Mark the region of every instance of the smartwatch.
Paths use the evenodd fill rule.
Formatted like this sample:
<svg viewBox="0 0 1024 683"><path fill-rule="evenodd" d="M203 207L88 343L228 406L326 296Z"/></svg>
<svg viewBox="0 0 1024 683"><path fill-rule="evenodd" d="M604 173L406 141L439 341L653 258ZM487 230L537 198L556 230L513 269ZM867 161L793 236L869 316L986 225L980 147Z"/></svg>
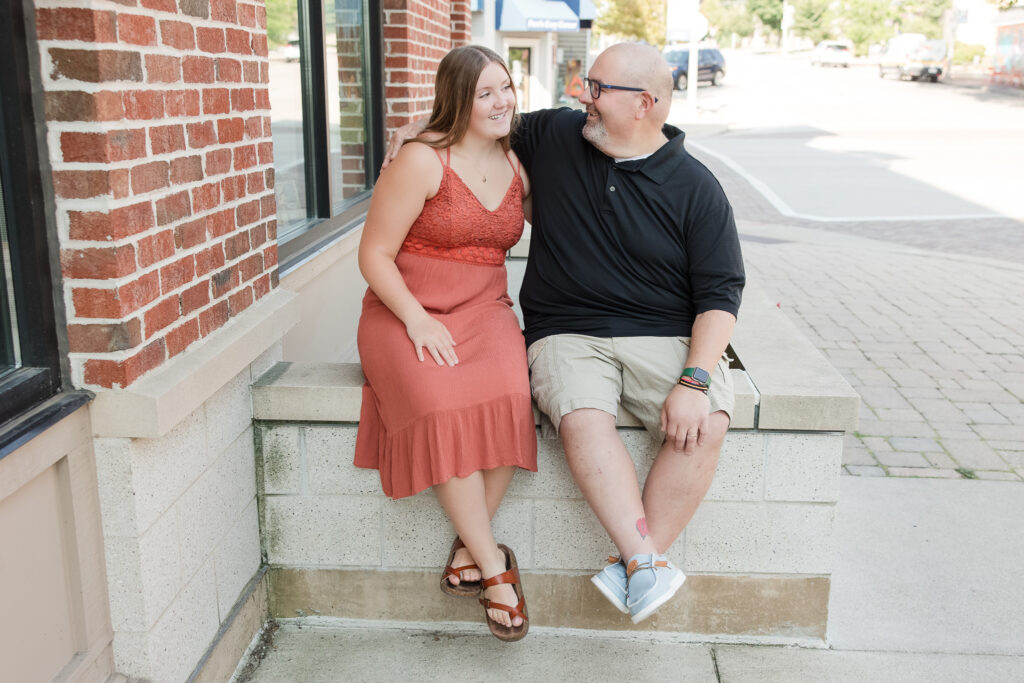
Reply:
<svg viewBox="0 0 1024 683"><path fill-rule="evenodd" d="M702 384L706 385L710 385L710 374L704 369L697 367L689 367L683 369L681 377L688 377Z"/></svg>

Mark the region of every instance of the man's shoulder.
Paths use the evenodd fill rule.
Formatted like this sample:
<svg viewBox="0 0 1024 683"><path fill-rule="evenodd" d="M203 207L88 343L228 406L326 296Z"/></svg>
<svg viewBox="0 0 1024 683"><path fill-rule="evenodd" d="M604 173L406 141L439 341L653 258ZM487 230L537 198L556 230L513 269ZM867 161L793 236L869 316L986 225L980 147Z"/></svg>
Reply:
<svg viewBox="0 0 1024 683"><path fill-rule="evenodd" d="M715 174L701 161L692 155L682 144L678 144L670 152L677 164L676 171L672 176L673 180L690 185L697 183L710 183L715 185L719 184ZM670 144L675 141L670 139Z"/></svg>
<svg viewBox="0 0 1024 683"><path fill-rule="evenodd" d="M582 126L586 116L586 112L566 107L543 109L522 114L522 119L526 125L537 128L557 126L562 127Z"/></svg>

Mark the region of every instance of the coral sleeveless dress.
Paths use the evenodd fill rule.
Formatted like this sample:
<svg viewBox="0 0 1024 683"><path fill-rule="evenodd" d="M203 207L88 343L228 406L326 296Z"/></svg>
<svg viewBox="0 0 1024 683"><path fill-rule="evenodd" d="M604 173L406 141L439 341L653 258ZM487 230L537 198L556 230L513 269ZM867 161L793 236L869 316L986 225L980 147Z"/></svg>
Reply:
<svg viewBox="0 0 1024 683"><path fill-rule="evenodd" d="M393 498L406 497L452 478L502 466L516 466L536 472L536 440L524 339L507 292L506 253L521 237L524 219L522 209L523 184L518 169L501 203L493 212L486 209L450 166L446 155L442 180L437 195L427 200L395 259L408 288L426 310L446 326L456 342L457 366L439 366L424 349L425 361L418 361L404 325L370 289L365 294L358 330L358 347L365 378L355 454L355 466L378 469L384 493Z"/></svg>

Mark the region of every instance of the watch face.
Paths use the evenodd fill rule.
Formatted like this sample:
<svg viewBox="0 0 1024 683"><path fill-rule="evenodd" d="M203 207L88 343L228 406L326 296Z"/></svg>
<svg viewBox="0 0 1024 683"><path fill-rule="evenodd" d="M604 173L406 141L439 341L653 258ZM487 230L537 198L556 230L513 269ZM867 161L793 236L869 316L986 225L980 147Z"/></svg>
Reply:
<svg viewBox="0 0 1024 683"><path fill-rule="evenodd" d="M703 383L708 383L710 378L709 373L705 370L701 368L694 368L692 377L696 380Z"/></svg>

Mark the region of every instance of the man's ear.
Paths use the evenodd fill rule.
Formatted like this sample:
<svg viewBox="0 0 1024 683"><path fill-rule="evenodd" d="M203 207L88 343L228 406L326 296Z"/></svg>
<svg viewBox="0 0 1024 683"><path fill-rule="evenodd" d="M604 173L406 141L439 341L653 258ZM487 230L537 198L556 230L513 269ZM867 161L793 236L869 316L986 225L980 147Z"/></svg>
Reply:
<svg viewBox="0 0 1024 683"><path fill-rule="evenodd" d="M642 119L649 115L650 115L656 104L654 95L648 91L645 91L641 93L638 106L635 111L635 118L638 120Z"/></svg>

